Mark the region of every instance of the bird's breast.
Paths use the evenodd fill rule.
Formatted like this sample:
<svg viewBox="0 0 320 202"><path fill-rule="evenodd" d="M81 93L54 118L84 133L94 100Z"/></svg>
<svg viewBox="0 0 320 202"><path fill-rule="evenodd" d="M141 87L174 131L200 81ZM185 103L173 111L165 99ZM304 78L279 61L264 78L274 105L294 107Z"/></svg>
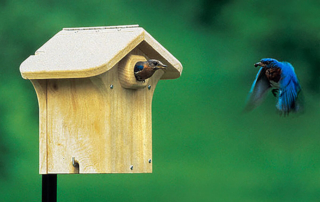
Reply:
<svg viewBox="0 0 320 202"><path fill-rule="evenodd" d="M156 70L147 66L143 68L143 70L136 72L135 75L138 80L142 80L142 81L146 79L151 77L154 73Z"/></svg>
<svg viewBox="0 0 320 202"><path fill-rule="evenodd" d="M281 69L279 68L270 68L268 69L267 69L265 74L269 81L271 86L275 88L279 88L279 82L281 78Z"/></svg>

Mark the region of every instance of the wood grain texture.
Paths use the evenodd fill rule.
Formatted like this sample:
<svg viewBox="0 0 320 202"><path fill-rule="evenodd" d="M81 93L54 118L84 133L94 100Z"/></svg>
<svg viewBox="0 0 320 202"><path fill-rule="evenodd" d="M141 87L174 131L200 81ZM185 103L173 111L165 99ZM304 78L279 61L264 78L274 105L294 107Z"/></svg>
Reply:
<svg viewBox="0 0 320 202"><path fill-rule="evenodd" d="M46 174L48 173L47 166L47 118L47 82L46 80L31 80L32 83L35 89L37 95L39 108L39 163L39 173L42 174Z"/></svg>
<svg viewBox="0 0 320 202"><path fill-rule="evenodd" d="M20 66L20 71L23 78L28 79L44 79L67 78L85 78L99 75L108 71L121 60L130 52L135 48L141 44L140 49L146 53L152 53L152 58L157 58L162 61L166 61L167 69L161 79L174 79L180 77L182 71L182 67L181 63L148 33L143 28L137 27L128 27L130 28L112 29L94 28L64 29L58 33L37 50L35 54L27 58Z"/></svg>
<svg viewBox="0 0 320 202"><path fill-rule="evenodd" d="M152 99L155 87L164 72L160 69L145 83L152 88L127 89L122 87L118 78L119 65L126 64L121 62L107 72L100 75L88 78L62 79L36 80L32 80L39 100L40 114L40 174L55 173L148 173L152 172L152 163L149 163L149 159L152 159L152 121L151 117ZM72 158L73 156L80 166L75 168L72 164ZM113 85L112 90L109 85ZM129 168L133 165L133 169Z"/></svg>

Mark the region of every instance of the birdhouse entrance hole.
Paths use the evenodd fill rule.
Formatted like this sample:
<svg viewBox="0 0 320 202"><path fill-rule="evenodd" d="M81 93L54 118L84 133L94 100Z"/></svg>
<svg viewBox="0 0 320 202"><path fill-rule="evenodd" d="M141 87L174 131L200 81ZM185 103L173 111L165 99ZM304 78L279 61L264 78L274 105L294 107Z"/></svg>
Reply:
<svg viewBox="0 0 320 202"><path fill-rule="evenodd" d="M123 88L132 89L134 89L143 88L147 86L148 82L149 79L146 79L146 81L137 81L136 77L134 75L134 67L137 62L142 61L146 61L147 59L145 56L133 54L128 54L126 57L119 62L119 79L120 83Z"/></svg>

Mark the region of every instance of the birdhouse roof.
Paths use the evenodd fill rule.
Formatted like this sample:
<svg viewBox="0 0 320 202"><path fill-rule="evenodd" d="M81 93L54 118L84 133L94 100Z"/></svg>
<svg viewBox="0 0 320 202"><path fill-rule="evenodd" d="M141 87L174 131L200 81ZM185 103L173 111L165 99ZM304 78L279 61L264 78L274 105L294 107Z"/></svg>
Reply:
<svg viewBox="0 0 320 202"><path fill-rule="evenodd" d="M161 79L174 79L180 77L182 70L182 66L180 62L147 32L142 28L135 25L129 26L97 27L71 28L65 28L54 36L36 51L35 55L31 55L21 64L20 69L23 78L28 79L74 78L81 78L95 76L104 73L110 69L135 48L138 47L149 59L158 59L168 66Z"/></svg>

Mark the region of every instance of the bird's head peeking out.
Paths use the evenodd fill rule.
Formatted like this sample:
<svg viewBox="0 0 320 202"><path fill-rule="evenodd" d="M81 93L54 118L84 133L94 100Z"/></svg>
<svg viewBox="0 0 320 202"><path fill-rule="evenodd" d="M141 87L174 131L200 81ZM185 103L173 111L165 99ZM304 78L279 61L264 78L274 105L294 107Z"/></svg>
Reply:
<svg viewBox="0 0 320 202"><path fill-rule="evenodd" d="M138 81L144 81L152 76L156 70L163 69L167 68L166 67L163 63L158 60L152 59L145 61L140 61L135 64L134 71L135 76Z"/></svg>
<svg viewBox="0 0 320 202"><path fill-rule="evenodd" d="M166 65L165 65L161 62L159 60L151 59L147 61L150 67L154 69L165 69L166 67Z"/></svg>
<svg viewBox="0 0 320 202"><path fill-rule="evenodd" d="M275 59L269 58L263 58L265 59L261 59L261 61L257 63L254 64L255 67L261 66L262 67L271 68L279 62Z"/></svg>

